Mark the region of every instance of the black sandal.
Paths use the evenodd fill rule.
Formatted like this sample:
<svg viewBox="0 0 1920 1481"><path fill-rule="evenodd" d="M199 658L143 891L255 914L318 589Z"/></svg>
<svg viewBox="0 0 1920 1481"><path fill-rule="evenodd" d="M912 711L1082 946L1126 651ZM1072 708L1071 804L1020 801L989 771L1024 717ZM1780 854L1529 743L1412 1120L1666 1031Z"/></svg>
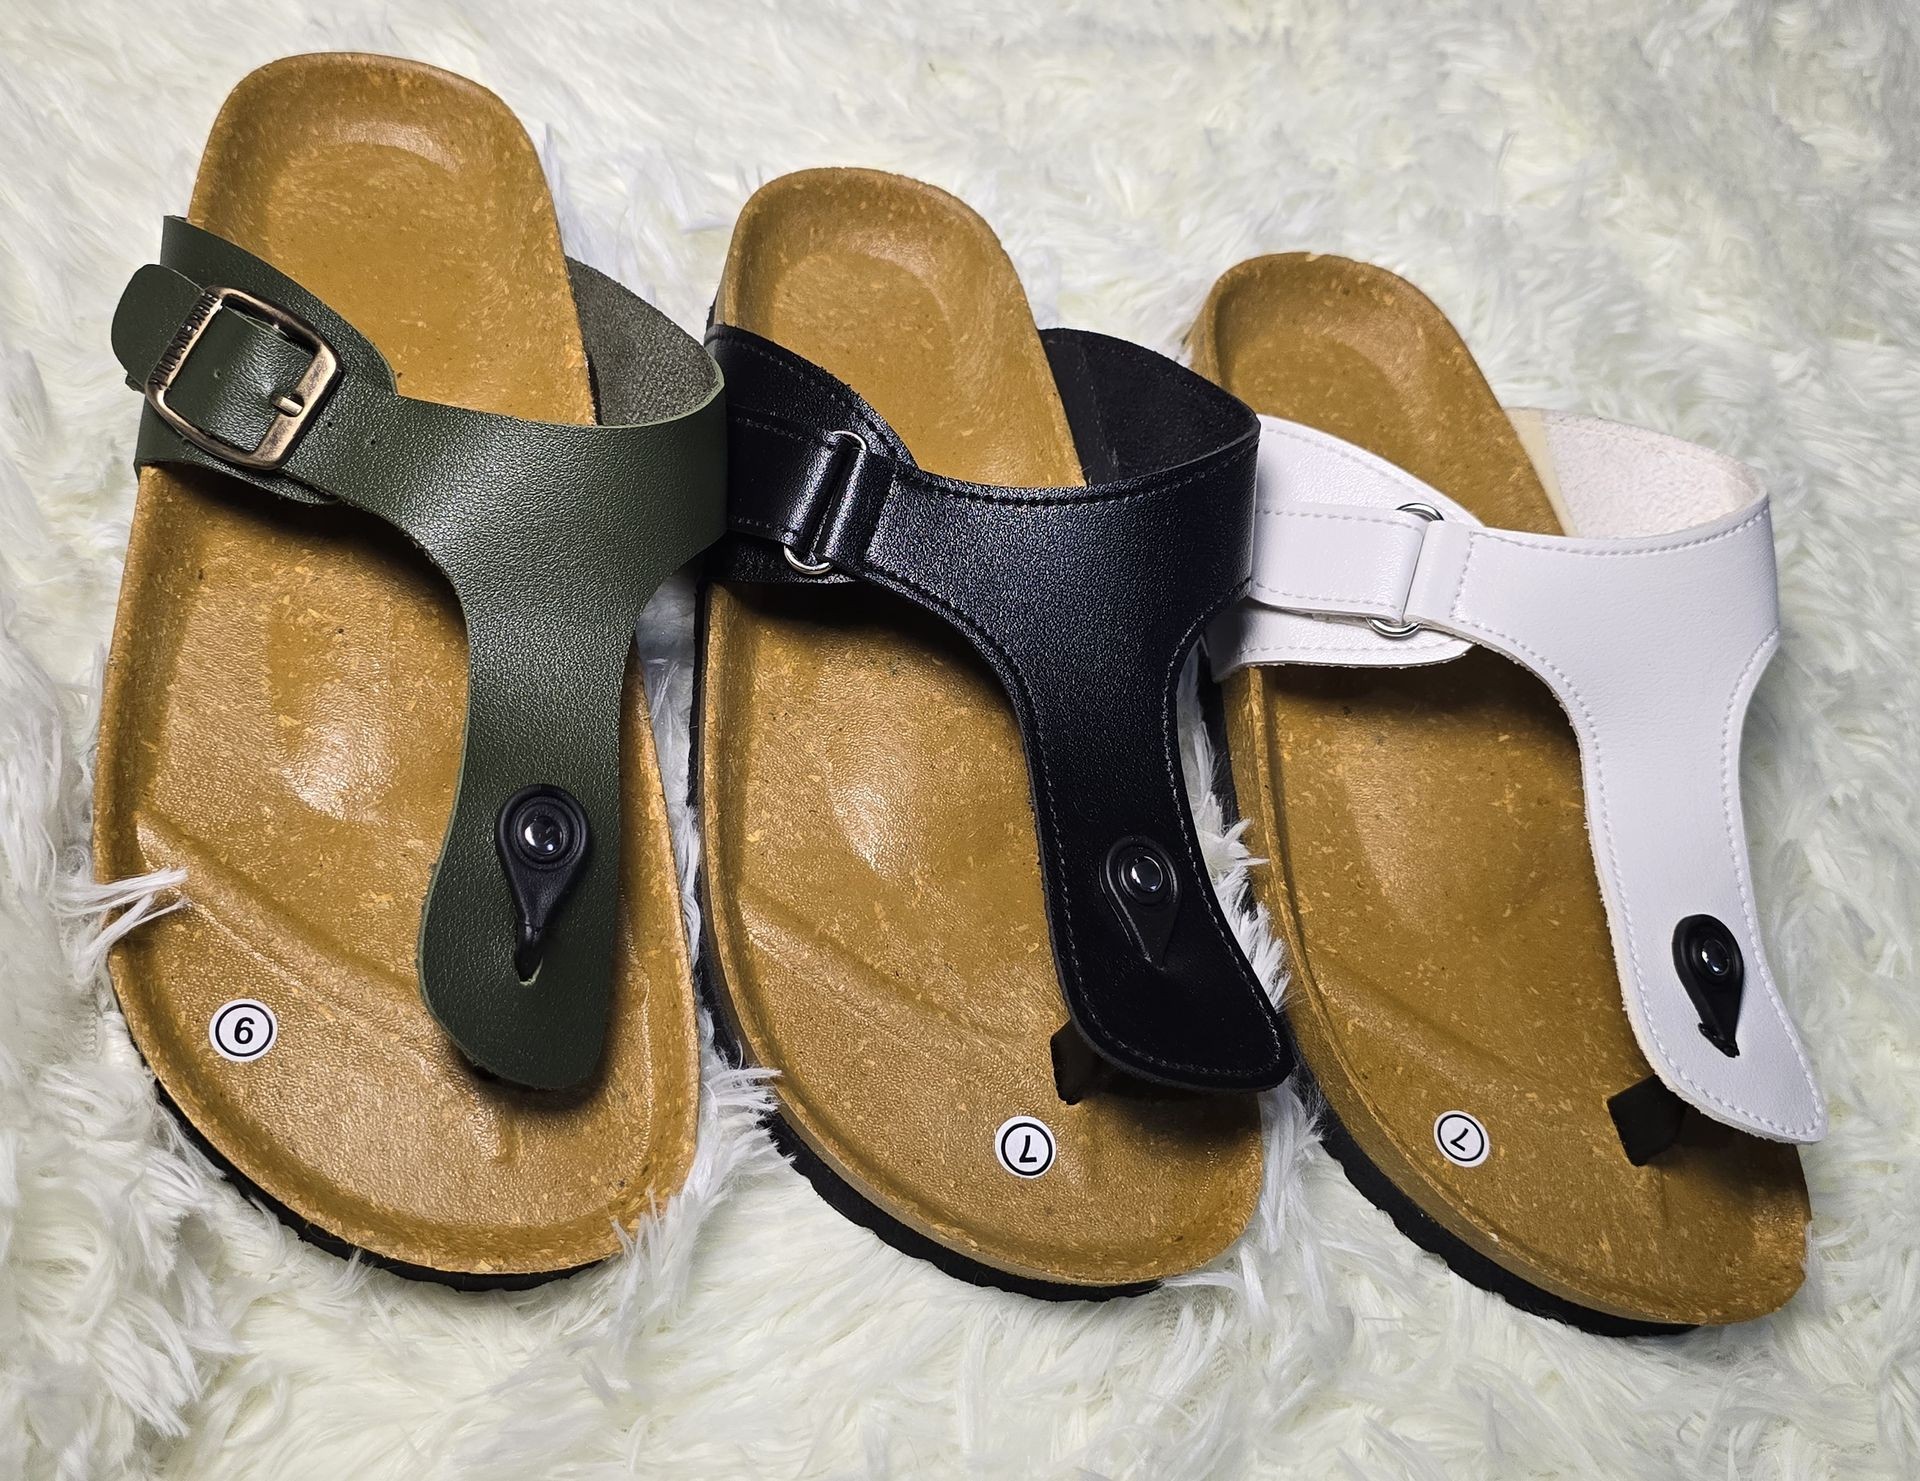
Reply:
<svg viewBox="0 0 1920 1481"><path fill-rule="evenodd" d="M1262 1176L1255 1089L1278 1083L1291 1067L1272 1005L1235 943L1206 871L1180 775L1174 695L1183 664L1207 620L1239 595L1247 572L1257 423L1240 403L1160 355L1096 334L1035 330L1018 280L990 230L963 204L927 185L866 171L812 171L773 182L748 202L736 231L708 345L730 381L731 538L718 548L704 593L698 771L705 830L706 979L743 1059L777 1070L780 1130L802 1167L833 1204L894 1243L964 1277L1046 1296L1114 1295L1196 1267L1222 1251L1249 1219Z"/></svg>

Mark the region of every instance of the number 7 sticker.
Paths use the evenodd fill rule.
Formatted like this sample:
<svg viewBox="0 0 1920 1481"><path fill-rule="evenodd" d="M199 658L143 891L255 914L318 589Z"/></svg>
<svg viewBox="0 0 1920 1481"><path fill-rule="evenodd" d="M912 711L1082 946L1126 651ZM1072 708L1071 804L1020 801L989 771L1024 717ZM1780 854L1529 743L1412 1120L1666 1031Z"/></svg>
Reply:
<svg viewBox="0 0 1920 1481"><path fill-rule="evenodd" d="M1056 1143L1050 1128L1031 1116L1016 1116L1003 1123L995 1134L995 1151L997 1159L1005 1170L1024 1179L1038 1178L1050 1169L1055 1157Z"/></svg>
<svg viewBox="0 0 1920 1481"><path fill-rule="evenodd" d="M1464 1168L1476 1168L1486 1161L1490 1150L1490 1142L1486 1128L1478 1118L1464 1111L1454 1110L1442 1113L1434 1123L1434 1139L1439 1150L1451 1163Z"/></svg>

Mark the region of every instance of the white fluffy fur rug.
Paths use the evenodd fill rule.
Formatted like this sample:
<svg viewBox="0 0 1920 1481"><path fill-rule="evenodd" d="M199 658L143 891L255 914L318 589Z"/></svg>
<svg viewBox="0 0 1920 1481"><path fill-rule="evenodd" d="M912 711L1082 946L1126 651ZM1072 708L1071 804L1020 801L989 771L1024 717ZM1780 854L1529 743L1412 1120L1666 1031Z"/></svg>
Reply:
<svg viewBox="0 0 1920 1481"><path fill-rule="evenodd" d="M0 1475L40 1477L1161 1476L1912 1476L1920 1473L1920 884L1916 762L1920 419L1920 31L1908 4L1428 0L1049 7L1034 0L638 6L627 0L332 0L326 5L11 0L0 7L0 1225ZM1345 1184L1289 1096L1272 1097L1270 1187L1255 1227L1214 1272L1133 1302L1049 1307L953 1283L831 1214L752 1130L753 1087L712 1069L695 1183L628 1259L529 1295L469 1297L354 1268L300 1244L180 1146L105 988L86 850L90 732L131 500L135 410L106 345L112 303L189 191L200 143L226 88L274 55L339 46L410 54L477 77L504 95L542 146L572 249L699 325L735 213L755 183L797 166L859 162L921 175L970 198L1002 231L1040 314L1174 348L1214 275L1250 253L1313 247L1382 261L1426 287L1457 322L1509 400L1598 411L1707 442L1764 468L1776 501L1788 645L1762 687L1746 750L1748 811L1771 950L1834 1103L1832 1138L1806 1156L1817 1213L1807 1289L1775 1320L1668 1341L1609 1342L1513 1313L1417 1252ZM684 591L652 625L667 751L684 773L688 643Z"/></svg>

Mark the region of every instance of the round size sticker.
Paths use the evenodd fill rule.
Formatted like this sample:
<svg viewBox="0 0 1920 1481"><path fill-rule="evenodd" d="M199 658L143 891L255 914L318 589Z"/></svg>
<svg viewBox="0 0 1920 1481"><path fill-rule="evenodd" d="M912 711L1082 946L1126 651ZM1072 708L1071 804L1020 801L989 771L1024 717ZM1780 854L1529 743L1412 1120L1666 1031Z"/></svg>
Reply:
<svg viewBox="0 0 1920 1481"><path fill-rule="evenodd" d="M1477 1167L1487 1159L1490 1149L1488 1134L1483 1124L1471 1114L1458 1110L1442 1113L1434 1122L1434 1136L1437 1147L1448 1160L1462 1167Z"/></svg>
<svg viewBox="0 0 1920 1481"><path fill-rule="evenodd" d="M221 1005L210 1019L208 1032L210 1043L216 1052L230 1061L243 1063L257 1060L268 1052L277 1038L277 1017L267 1005L255 999L235 999Z"/></svg>
<svg viewBox="0 0 1920 1481"><path fill-rule="evenodd" d="M1003 1168L1018 1177L1030 1179L1039 1177L1048 1171L1055 1159L1056 1145L1053 1135L1047 1126L1031 1116L1017 1116L1004 1121L995 1135L995 1154Z"/></svg>

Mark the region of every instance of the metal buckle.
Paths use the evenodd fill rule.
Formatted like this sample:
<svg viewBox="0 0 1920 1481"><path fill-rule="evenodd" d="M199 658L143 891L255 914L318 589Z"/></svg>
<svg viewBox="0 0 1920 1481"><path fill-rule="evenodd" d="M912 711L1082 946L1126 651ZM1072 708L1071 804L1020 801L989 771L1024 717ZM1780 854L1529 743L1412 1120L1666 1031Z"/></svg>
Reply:
<svg viewBox="0 0 1920 1481"><path fill-rule="evenodd" d="M831 561L812 562L804 560L794 553L793 547L782 545L782 552L788 565L797 573L810 577L818 577L834 570ZM829 434L827 441L832 444L851 441L856 449L853 456L856 460L863 454L871 455L872 447L860 433L847 429L840 429ZM824 528L831 518L831 506L816 524L817 528Z"/></svg>
<svg viewBox="0 0 1920 1481"><path fill-rule="evenodd" d="M311 416L339 377L340 363L336 353L312 327L296 315L241 290L223 286L206 288L149 376L145 389L146 400L173 431L194 445L247 469L273 470L283 462ZM252 450L230 442L196 426L168 404L166 396L208 326L222 308L240 311L277 329L292 342L312 352L312 361L292 391L275 399L275 419Z"/></svg>
<svg viewBox="0 0 1920 1481"><path fill-rule="evenodd" d="M1404 639L1423 631L1423 625L1415 622L1390 623L1380 618L1367 618L1368 625L1379 635L1392 639ZM1414 514L1430 522L1440 522L1444 520L1443 512L1424 502L1414 502L1398 506L1398 511Z"/></svg>

